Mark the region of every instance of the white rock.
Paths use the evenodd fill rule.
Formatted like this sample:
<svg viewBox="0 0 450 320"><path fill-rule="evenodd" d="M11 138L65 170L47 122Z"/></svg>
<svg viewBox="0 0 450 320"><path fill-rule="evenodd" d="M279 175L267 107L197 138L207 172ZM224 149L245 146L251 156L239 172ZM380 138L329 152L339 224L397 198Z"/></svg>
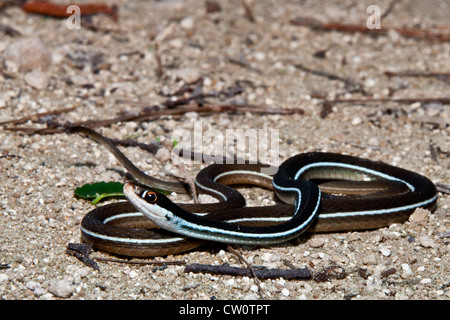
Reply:
<svg viewBox="0 0 450 320"><path fill-rule="evenodd" d="M409 222L416 224L424 225L428 221L429 215L429 211L421 208L418 208L413 212L409 218Z"/></svg>
<svg viewBox="0 0 450 320"><path fill-rule="evenodd" d="M35 281L31 280L26 283L26 287L31 290L33 291L36 296L41 296L47 293L47 290L41 287L40 283L39 283Z"/></svg>
<svg viewBox="0 0 450 320"><path fill-rule="evenodd" d="M426 248L431 248L435 246L435 244L434 240L427 236L424 236L420 237L419 241L422 246Z"/></svg>
<svg viewBox="0 0 450 320"><path fill-rule="evenodd" d="M313 237L309 242L310 247L314 248L318 248L323 247L325 243L325 239L322 237Z"/></svg>
<svg viewBox="0 0 450 320"><path fill-rule="evenodd" d="M27 73L24 78L25 82L32 87L39 90L45 89L48 85L49 81L49 77L47 73L39 70L34 70L32 71Z"/></svg>
<svg viewBox="0 0 450 320"><path fill-rule="evenodd" d="M187 18L183 18L180 23L181 27L186 30L190 30L194 28L195 24L195 22L193 18L191 17L185 17Z"/></svg>
<svg viewBox="0 0 450 320"><path fill-rule="evenodd" d="M8 275L4 273L0 273L0 283L9 281L9 277Z"/></svg>
<svg viewBox="0 0 450 320"><path fill-rule="evenodd" d="M356 125L355 126L360 124L362 123L362 119L359 117L355 117L354 119L353 117L352 124L352 125Z"/></svg>
<svg viewBox="0 0 450 320"><path fill-rule="evenodd" d="M410 266L408 265L410 264L405 263L401 265L403 272L404 270L404 275L412 275L413 273Z"/></svg>
<svg viewBox="0 0 450 320"><path fill-rule="evenodd" d="M36 288L41 287L40 284L40 283L31 280L26 283L26 287L29 289L34 291Z"/></svg>
<svg viewBox="0 0 450 320"><path fill-rule="evenodd" d="M163 163L169 161L171 158L171 154L169 150L165 148L161 148L156 152L155 156L159 161Z"/></svg>
<svg viewBox="0 0 450 320"><path fill-rule="evenodd" d="M69 297L74 293L75 289L66 279L62 279L64 280L60 280L56 281L50 286L48 291L54 295L54 296L63 298L67 298Z"/></svg>
<svg viewBox="0 0 450 320"><path fill-rule="evenodd" d="M391 255L391 251L387 248L383 246L380 246L379 249L380 253L384 256L389 257Z"/></svg>
<svg viewBox="0 0 450 320"><path fill-rule="evenodd" d="M40 38L32 37L19 40L14 42L7 47L4 52L4 59L17 66L20 71L27 71L40 69L41 70L47 70L52 62L52 58L51 54L46 45Z"/></svg>
<svg viewBox="0 0 450 320"><path fill-rule="evenodd" d="M267 252L262 255L262 259L266 262L270 261L272 258L272 254Z"/></svg>
<svg viewBox="0 0 450 320"><path fill-rule="evenodd" d="M218 200L210 195L206 194L201 194L199 195L198 196L199 202L203 204L212 203L216 203L217 201Z"/></svg>
<svg viewBox="0 0 450 320"><path fill-rule="evenodd" d="M201 75L201 73L199 69L194 67L188 67L177 70L175 73L176 77L182 80L186 83L188 84L193 83L200 79Z"/></svg>

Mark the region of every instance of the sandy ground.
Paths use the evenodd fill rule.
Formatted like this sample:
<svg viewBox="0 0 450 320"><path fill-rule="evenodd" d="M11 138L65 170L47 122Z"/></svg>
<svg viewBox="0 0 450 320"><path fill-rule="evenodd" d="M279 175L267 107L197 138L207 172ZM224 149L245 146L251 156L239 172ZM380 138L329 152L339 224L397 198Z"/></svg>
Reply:
<svg viewBox="0 0 450 320"><path fill-rule="evenodd" d="M221 11L206 14L203 1L180 0L158 1L117 0L120 16L118 23L105 16L93 16L90 29L83 21L80 30L69 30L64 21L27 14L17 8L10 8L0 13L0 23L14 28L22 34L13 37L0 31L0 57L3 63L0 75L0 121L75 106L74 110L56 117L60 122L110 118L123 111L134 112L166 100L186 83L201 78L203 92L224 90L240 84L244 92L234 97L208 100L215 103L232 101L283 109L304 109L303 115L260 115L252 112L209 114L191 113L181 116L165 116L151 121L118 123L98 130L106 136L119 139L132 138L140 142L169 141L175 128L183 128L193 132L195 125L224 134L226 129L277 129L279 133L279 157L281 161L297 153L311 151L339 152L378 160L419 172L436 183L449 184L449 105L436 102L397 103L393 102L336 104L325 118L321 117L323 99L412 98L449 98L449 81L432 77L387 77L385 71L450 72L450 43L412 39L391 31L387 36L371 37L366 34L318 31L289 24L290 19L305 16L321 20L366 25L368 1L249 1L256 22L250 21L240 1L231 1L221 5ZM26 134L5 130L8 125L1 126L0 191L0 298L9 299L260 299L253 278L184 273L183 265L163 268L100 262L100 271L95 271L65 253L67 243L80 241L80 220L93 206L87 201L75 198L73 192L77 186L98 181L123 181L123 167L99 145L79 136ZM263 297L269 299L450 299L449 239L444 236L450 229L449 196L440 192L436 212L419 211L407 222L378 230L305 236L298 241L269 247L243 247L238 249L252 265L272 268L309 267L314 273L337 264L346 270L347 277L323 282L275 280L262 280ZM427 28L449 25L450 7L447 1L418 1L400 1L381 22L383 27ZM182 260L191 263L243 265L222 245L210 245L184 254L156 258L160 261ZM122 149L141 169L164 178L169 173L181 174L177 166L161 154L156 158L137 147ZM40 39L45 47L28 43L36 63L43 71L32 73L8 55L14 43L30 37ZM267 191L243 189L249 204L271 203L273 195ZM365 94L342 82L301 70L298 65L352 79ZM155 38L158 42L163 74L158 79ZM185 162L188 170L194 177L202 165ZM44 126L28 120L22 126L38 128ZM390 1L380 1L381 12L385 10ZM234 60L246 61L247 66L237 65ZM186 197L174 196L173 200L186 201ZM365 277L354 270L366 269ZM95 252L97 256L112 257L105 253Z"/></svg>

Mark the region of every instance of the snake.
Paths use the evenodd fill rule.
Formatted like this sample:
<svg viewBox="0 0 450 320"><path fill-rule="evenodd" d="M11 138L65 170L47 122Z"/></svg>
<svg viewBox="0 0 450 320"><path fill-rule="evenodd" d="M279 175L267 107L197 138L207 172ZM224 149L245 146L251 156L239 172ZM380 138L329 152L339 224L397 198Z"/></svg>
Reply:
<svg viewBox="0 0 450 320"><path fill-rule="evenodd" d="M436 206L437 194L435 185L426 177L415 172L377 161L342 154L322 152L306 152L291 157L281 164L274 175L264 174L265 164L244 163L238 164L210 164L198 173L195 180L196 192L208 194L219 200L215 203L201 204L175 203L157 189L188 193L190 187L182 182L161 180L146 174L138 168L110 141L95 131L85 127L68 127L67 132L84 134L107 148L135 179L124 184L123 192L127 200L98 207L86 214L81 223L82 238L94 247L114 254L137 257L149 257L181 253L198 247L210 241L246 245L273 245L291 240L306 232L338 232L379 228L406 221L413 211L420 207L432 210ZM279 202L275 205L249 207L241 193L234 189L235 185L248 185L260 187L274 191Z"/></svg>

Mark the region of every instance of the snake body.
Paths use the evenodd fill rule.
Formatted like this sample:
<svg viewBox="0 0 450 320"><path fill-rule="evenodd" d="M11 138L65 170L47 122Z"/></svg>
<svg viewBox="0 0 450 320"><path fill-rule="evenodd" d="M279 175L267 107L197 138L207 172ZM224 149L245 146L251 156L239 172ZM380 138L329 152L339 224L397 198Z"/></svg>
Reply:
<svg viewBox="0 0 450 320"><path fill-rule="evenodd" d="M432 209L436 203L437 193L434 184L427 178L414 172L379 162L346 155L316 152L299 154L285 161L274 176L263 174L264 164L212 164L200 171L195 180L197 192L211 194L219 202L207 204L176 204L152 188L182 192L187 192L188 188L185 183L164 181L148 176L135 166L112 143L96 132L84 127L72 127L69 132L84 133L106 147L125 167L138 182L127 182L124 187L124 193L129 201L111 204L94 209L83 218L81 228L83 238L97 248L121 255L144 257L173 254L186 251L202 245L206 241L263 245L283 242L296 237L304 232L330 232L378 228L405 221L414 210L419 207ZM274 190L281 203L273 206L247 207L243 196L231 185L252 185Z"/></svg>

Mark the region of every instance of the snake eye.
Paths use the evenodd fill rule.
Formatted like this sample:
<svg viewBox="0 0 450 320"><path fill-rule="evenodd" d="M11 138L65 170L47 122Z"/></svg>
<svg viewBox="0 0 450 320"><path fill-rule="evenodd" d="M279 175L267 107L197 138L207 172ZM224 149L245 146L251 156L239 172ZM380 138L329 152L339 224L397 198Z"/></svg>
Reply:
<svg viewBox="0 0 450 320"><path fill-rule="evenodd" d="M145 201L151 204L157 203L156 202L158 198L156 192L148 191L144 191L141 196Z"/></svg>

